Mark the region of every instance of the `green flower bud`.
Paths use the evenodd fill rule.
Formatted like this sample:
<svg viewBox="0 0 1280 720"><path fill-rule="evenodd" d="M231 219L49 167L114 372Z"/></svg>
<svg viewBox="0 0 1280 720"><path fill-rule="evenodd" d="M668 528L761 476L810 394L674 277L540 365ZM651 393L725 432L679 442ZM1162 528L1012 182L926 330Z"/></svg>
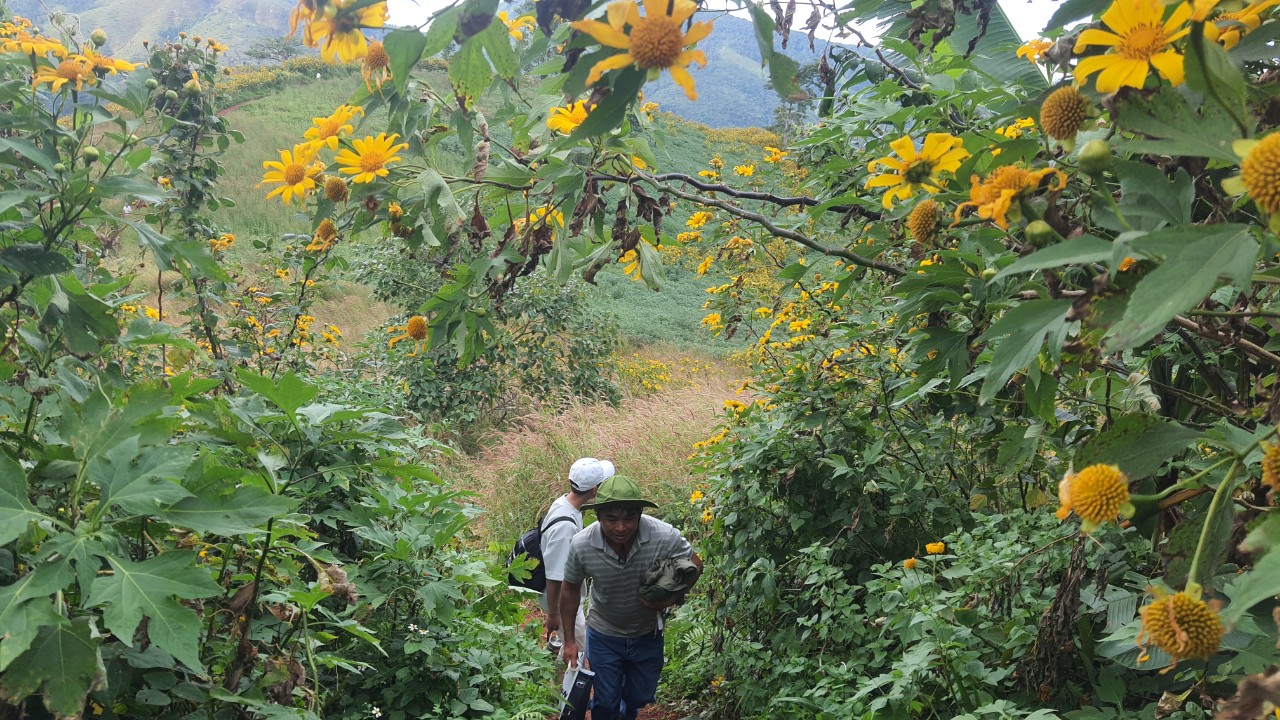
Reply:
<svg viewBox="0 0 1280 720"><path fill-rule="evenodd" d="M1081 170L1092 176L1100 175L1110 169L1112 155L1111 148L1106 141L1099 139L1089 140L1079 151L1079 166Z"/></svg>
<svg viewBox="0 0 1280 720"><path fill-rule="evenodd" d="M1024 232L1026 240L1033 246L1039 248L1048 246L1058 240L1058 234L1049 224L1042 220L1037 220L1028 224Z"/></svg>
<svg viewBox="0 0 1280 720"><path fill-rule="evenodd" d="M100 157L100 152L96 147L89 145L85 145L81 151L86 164L90 164L96 162Z"/></svg>
<svg viewBox="0 0 1280 720"><path fill-rule="evenodd" d="M176 102L179 98L178 93L172 89L167 91L164 95L165 99L171 102Z"/></svg>
<svg viewBox="0 0 1280 720"><path fill-rule="evenodd" d="M999 272L994 268L986 268L981 272L981 276L983 280L989 281L993 279Z"/></svg>
<svg viewBox="0 0 1280 720"><path fill-rule="evenodd" d="M102 47L107 42L107 35L104 29L98 28L91 33L90 39L96 47Z"/></svg>
<svg viewBox="0 0 1280 720"><path fill-rule="evenodd" d="M154 78L149 78L144 82L145 87L149 90L153 90L158 89L159 85L158 81Z"/></svg>

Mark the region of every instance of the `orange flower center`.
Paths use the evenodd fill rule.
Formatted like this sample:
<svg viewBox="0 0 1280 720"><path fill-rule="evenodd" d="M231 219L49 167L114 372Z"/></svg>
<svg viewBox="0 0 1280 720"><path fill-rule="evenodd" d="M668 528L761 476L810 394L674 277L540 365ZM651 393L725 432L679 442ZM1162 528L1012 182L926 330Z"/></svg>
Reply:
<svg viewBox="0 0 1280 720"><path fill-rule="evenodd" d="M1142 24L1136 26L1123 36L1118 50L1126 59L1146 61L1163 49L1168 43L1163 26L1157 25Z"/></svg>
<svg viewBox="0 0 1280 720"><path fill-rule="evenodd" d="M363 153L360 157L360 166L363 171L372 173L382 169L385 162L385 155L380 151L374 150Z"/></svg>
<svg viewBox="0 0 1280 720"><path fill-rule="evenodd" d="M286 183L290 185L295 185L301 183L306 177L306 167L296 162L285 167L283 174Z"/></svg>
<svg viewBox="0 0 1280 720"><path fill-rule="evenodd" d="M54 74L58 77L67 80L80 80L86 71L80 60L74 59L70 60L66 60L60 63Z"/></svg>
<svg viewBox="0 0 1280 720"><path fill-rule="evenodd" d="M678 24L669 16L643 17L631 33L631 55L635 58L636 64L645 69L664 69L673 66L682 51L683 37Z"/></svg>
<svg viewBox="0 0 1280 720"><path fill-rule="evenodd" d="M1249 194L1260 209L1271 213L1280 212L1280 133L1274 133L1264 138L1247 154L1242 163L1242 179Z"/></svg>
<svg viewBox="0 0 1280 720"><path fill-rule="evenodd" d="M366 67L372 70L381 70L389 67L389 57L382 43L375 41L369 44L368 49L368 53L365 59Z"/></svg>
<svg viewBox="0 0 1280 720"><path fill-rule="evenodd" d="M425 319L421 316L412 316L408 321L406 325L406 331L410 338L416 341L426 339L428 327Z"/></svg>

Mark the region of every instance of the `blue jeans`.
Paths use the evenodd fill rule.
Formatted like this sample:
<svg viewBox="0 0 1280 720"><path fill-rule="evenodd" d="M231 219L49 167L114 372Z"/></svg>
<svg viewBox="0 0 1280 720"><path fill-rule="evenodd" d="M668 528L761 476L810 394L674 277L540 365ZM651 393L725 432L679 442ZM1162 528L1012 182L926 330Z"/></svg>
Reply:
<svg viewBox="0 0 1280 720"><path fill-rule="evenodd" d="M661 635L632 638L621 638L605 635L588 626L587 654L591 670L595 673L591 720L635 720L641 707L654 701L663 663L664 640Z"/></svg>

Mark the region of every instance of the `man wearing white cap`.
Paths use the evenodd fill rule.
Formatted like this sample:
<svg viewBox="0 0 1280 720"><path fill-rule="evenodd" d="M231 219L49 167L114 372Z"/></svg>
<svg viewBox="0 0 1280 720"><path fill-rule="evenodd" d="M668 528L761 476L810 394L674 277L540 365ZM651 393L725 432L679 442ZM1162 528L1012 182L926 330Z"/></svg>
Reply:
<svg viewBox="0 0 1280 720"><path fill-rule="evenodd" d="M574 461L569 472L570 491L554 501L542 522L541 546L544 571L547 579L545 593L539 597L539 603L547 615L546 628L548 640L557 643L561 625L560 598L571 540L582 528L582 507L593 500L601 483L615 474L615 467L610 461L587 457ZM575 623L576 637L585 638L585 616L580 602ZM571 522L553 522L558 517L569 517Z"/></svg>

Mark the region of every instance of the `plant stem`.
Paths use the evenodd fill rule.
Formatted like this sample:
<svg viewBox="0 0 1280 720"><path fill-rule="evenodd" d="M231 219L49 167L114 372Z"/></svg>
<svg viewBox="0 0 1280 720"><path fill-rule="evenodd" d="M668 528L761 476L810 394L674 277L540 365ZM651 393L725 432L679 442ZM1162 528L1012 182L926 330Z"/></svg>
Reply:
<svg viewBox="0 0 1280 720"><path fill-rule="evenodd" d="M1187 583L1198 582L1199 578L1199 566L1207 546L1214 518L1225 498L1229 498L1231 489L1233 489L1236 475L1243 466L1242 461L1244 455L1240 455L1233 463L1227 474L1215 492L1210 505L1206 513L1195 554L1192 559L1187 576Z"/></svg>

